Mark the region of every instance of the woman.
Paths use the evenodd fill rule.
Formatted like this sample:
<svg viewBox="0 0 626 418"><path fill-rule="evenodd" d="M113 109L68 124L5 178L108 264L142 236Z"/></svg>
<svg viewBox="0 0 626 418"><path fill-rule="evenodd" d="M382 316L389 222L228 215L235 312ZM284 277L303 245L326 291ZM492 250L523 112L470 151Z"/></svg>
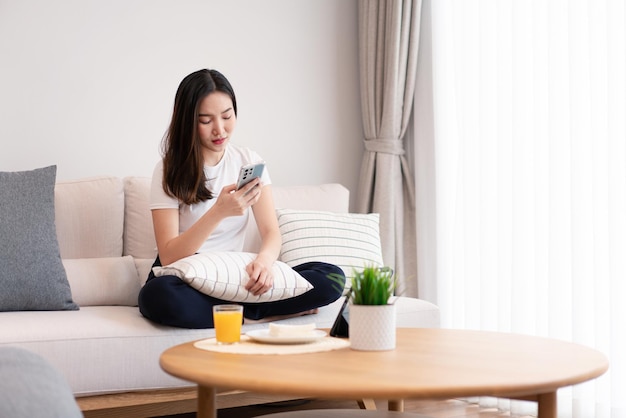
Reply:
<svg viewBox="0 0 626 418"><path fill-rule="evenodd" d="M266 168L263 175L236 191L235 183L241 166L262 160L255 152L230 143L237 119L237 105L234 92L228 80L218 71L205 69L192 73L183 79L177 90L171 122L163 143L163 157L154 170L150 204L158 253L154 266L166 265L198 252L215 251L242 251L245 229L252 209L262 241L257 257L246 267L250 280L245 287L256 296L272 289L273 281L271 267L278 257L281 245L281 238L275 213L269 175ZM139 309L145 317L165 325L188 328L213 328L212 306L226 302L197 291L175 276L156 276L151 272L139 296ZM313 285L313 289L299 296L275 302L244 304L244 320L268 320L317 312L317 308L331 303L342 294L334 282L326 277L332 273L344 274L338 266L315 262L293 267L296 271Z"/></svg>

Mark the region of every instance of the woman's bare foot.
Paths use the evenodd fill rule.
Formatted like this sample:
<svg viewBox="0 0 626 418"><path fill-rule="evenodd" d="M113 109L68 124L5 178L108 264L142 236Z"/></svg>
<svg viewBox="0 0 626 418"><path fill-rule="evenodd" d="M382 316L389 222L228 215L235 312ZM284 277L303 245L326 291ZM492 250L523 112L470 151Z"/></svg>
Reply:
<svg viewBox="0 0 626 418"><path fill-rule="evenodd" d="M318 309L316 308L314 309L313 309L306 311L300 313L295 315L296 316L302 316L306 315L317 314L318 313Z"/></svg>
<svg viewBox="0 0 626 418"><path fill-rule="evenodd" d="M306 315L317 314L318 312L318 308L309 310L293 314L285 315L280 315L268 317L257 320L250 319L248 318L244 318L243 324L254 324L270 322L285 319L302 316Z"/></svg>

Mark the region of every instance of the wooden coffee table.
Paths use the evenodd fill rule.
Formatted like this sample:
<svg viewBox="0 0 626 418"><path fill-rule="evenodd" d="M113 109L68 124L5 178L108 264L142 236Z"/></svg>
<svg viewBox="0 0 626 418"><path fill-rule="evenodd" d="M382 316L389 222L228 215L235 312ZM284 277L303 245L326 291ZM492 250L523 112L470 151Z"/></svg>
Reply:
<svg viewBox="0 0 626 418"><path fill-rule="evenodd" d="M286 355L259 355L218 353L195 348L192 342L172 347L163 353L160 360L161 367L169 374L198 384L198 418L216 418L216 389L236 389L268 394L329 399L387 399L391 410L401 411L403 407L402 399L446 399L462 397L485 396L538 401L538 418L557 418L557 389L599 377L608 369L608 360L602 353L587 347L559 340L514 334L463 330L398 328L397 333L397 348L391 351L367 352L345 349L317 353Z"/></svg>

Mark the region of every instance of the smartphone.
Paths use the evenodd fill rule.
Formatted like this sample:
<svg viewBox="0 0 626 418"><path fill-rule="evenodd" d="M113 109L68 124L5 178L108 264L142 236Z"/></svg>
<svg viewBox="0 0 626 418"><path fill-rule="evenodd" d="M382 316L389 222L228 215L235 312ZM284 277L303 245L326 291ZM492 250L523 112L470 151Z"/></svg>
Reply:
<svg viewBox="0 0 626 418"><path fill-rule="evenodd" d="M238 190L245 185L254 179L261 176L264 170L265 166L265 162L261 161L256 163L248 164L241 167L237 184L236 189Z"/></svg>
<svg viewBox="0 0 626 418"><path fill-rule="evenodd" d="M329 333L329 335L333 337L344 338L349 338L349 305L350 293L346 297Z"/></svg>

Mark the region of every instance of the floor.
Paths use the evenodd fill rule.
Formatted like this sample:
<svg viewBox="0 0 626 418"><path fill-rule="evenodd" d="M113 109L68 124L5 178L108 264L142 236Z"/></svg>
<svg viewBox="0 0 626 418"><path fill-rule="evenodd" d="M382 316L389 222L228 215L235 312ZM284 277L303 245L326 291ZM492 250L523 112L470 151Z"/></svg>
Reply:
<svg viewBox="0 0 626 418"><path fill-rule="evenodd" d="M483 408L458 400L448 400L444 401L405 401L405 412L414 412L434 418L499 418L503 417L516 418L533 418L526 416L514 416L505 411ZM263 405L218 410L218 418L248 418L292 410L309 409L358 409L358 405L353 401L306 400L294 401ZM185 414L168 417L169 418L194 418L196 414ZM377 402L377 409L386 409L386 402Z"/></svg>

